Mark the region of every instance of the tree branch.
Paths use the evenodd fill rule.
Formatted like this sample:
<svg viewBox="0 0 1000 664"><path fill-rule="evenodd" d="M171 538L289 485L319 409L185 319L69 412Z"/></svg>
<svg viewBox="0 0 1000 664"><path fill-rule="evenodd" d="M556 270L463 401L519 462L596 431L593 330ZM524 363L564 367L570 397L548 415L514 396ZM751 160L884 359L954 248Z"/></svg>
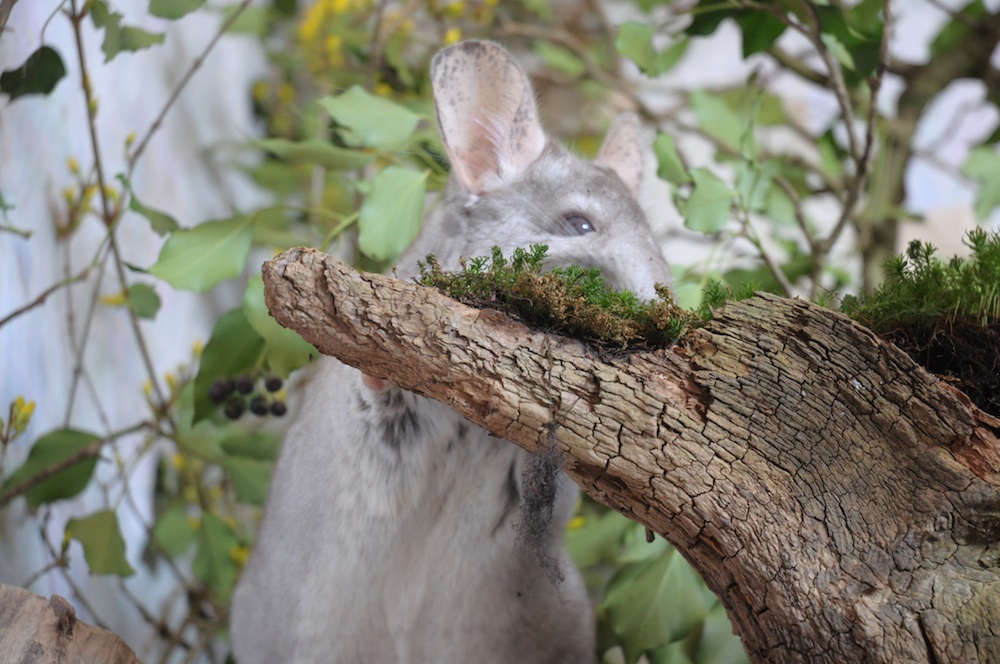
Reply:
<svg viewBox="0 0 1000 664"><path fill-rule="evenodd" d="M846 318L804 302L763 295L724 308L706 328L690 331L682 347L646 353L603 355L582 342L531 330L496 311L471 309L422 286L356 271L315 250L291 250L264 265L265 297L273 316L324 352L400 386L445 402L475 423L527 449L543 448L553 432L566 458L567 471L586 492L671 540L721 598L754 661L869 662L926 661L986 661L999 656L1000 588L995 562L1000 556L1000 421L977 410L964 396L919 368L902 352Z"/></svg>

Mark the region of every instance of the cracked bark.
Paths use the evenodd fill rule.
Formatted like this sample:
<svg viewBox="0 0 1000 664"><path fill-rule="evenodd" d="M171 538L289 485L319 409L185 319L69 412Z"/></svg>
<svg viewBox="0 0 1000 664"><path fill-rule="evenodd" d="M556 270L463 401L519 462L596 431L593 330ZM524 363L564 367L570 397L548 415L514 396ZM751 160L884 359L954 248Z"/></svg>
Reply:
<svg viewBox="0 0 1000 664"><path fill-rule="evenodd" d="M618 355L597 352L580 341L534 331L496 311L471 309L430 289L378 275L359 273L318 251L300 249L287 252L264 265L265 297L273 316L325 352L367 372L446 403L476 423L531 451L547 446L552 428L567 460L567 470L587 493L671 540L722 599L752 661L867 662L1000 662L1000 421L976 409L966 397L917 366L903 352L847 318L804 302L764 295L724 308L707 328L691 331L683 348Z"/></svg>

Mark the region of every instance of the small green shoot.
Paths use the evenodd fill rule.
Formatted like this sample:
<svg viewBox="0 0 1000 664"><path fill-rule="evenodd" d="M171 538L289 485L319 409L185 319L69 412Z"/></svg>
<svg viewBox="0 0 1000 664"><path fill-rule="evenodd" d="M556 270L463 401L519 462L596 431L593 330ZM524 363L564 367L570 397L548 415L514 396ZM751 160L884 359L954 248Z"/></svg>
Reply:
<svg viewBox="0 0 1000 664"><path fill-rule="evenodd" d="M853 318L877 331L882 332L902 325L931 322L941 318L972 318L985 327L1000 320L1000 233L988 233L981 228L969 232L965 241L972 251L968 258L954 257L947 261L938 258L932 245L915 241L911 242L905 254L891 259L886 263L886 279L871 296L844 298L842 310Z"/></svg>

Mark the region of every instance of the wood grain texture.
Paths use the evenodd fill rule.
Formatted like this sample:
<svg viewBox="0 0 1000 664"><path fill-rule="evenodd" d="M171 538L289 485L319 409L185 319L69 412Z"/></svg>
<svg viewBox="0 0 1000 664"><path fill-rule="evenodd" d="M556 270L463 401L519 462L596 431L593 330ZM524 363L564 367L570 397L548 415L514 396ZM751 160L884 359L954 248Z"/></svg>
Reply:
<svg viewBox="0 0 1000 664"><path fill-rule="evenodd" d="M116 634L78 620L71 604L59 595L46 599L22 588L0 584L0 664L141 664L132 651Z"/></svg>
<svg viewBox="0 0 1000 664"><path fill-rule="evenodd" d="M532 330L496 311L471 309L427 288L378 275L360 273L315 250L289 250L264 266L265 296L272 315L326 353L367 372L446 403L477 424L529 450L539 449L554 431L571 475L588 494L670 539L723 600L752 660L764 662L1000 662L1000 421L978 410L962 395L922 369L900 350L843 316L802 301L762 295L725 307L706 328L690 332L683 347L647 353L603 354L579 341Z"/></svg>

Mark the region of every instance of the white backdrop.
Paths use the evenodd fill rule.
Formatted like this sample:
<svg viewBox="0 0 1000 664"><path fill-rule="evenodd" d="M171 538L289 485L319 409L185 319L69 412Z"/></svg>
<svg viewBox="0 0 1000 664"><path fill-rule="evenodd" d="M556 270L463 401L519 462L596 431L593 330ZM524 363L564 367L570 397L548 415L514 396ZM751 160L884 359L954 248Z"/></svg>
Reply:
<svg viewBox="0 0 1000 664"><path fill-rule="evenodd" d="M84 102L69 22L58 14L42 29L60 0L20 0L0 40L0 70L15 68L43 42L58 49L69 72L51 95L0 100L0 191L14 207L7 222L33 232L30 240L0 232L0 318L61 279L82 269L104 234L92 217L70 240L57 239L54 221L64 212L63 190L74 182L66 163L73 156L85 171L92 165ZM225 147L260 132L250 115L249 84L265 72L266 63L259 40L226 35L187 88L150 145L133 178L134 189L146 205L169 211L184 226L262 204L264 196L231 168L236 155ZM99 36L85 21L84 36L93 89L100 102L98 132L107 179L124 170L123 144L132 131L142 136L187 68L217 29L219 17L203 11L175 23L150 20L140 0L117 0L115 7L140 27L168 33L165 45L123 55L104 66ZM31 428L9 452L7 472L21 462L31 441L44 432L63 426L84 314L92 294L113 295L119 288L111 272L100 281L95 275L52 296L46 303L0 329L0 410L19 395L38 403ZM72 426L103 434L134 422L145 407L141 387L146 378L125 313L104 305L97 308L90 335L101 342L89 344L84 364L85 377L71 417ZM221 287L206 298L155 285L163 304L156 323L144 328L159 377L189 357L193 342L206 340L216 316L239 303L240 291ZM972 190L923 162L910 170L908 182L912 206L938 221L922 230L950 252L958 235L955 229L971 219ZM724 84L743 74L736 31L724 25L714 38L696 43L666 84L692 87ZM22 500L0 515L0 582L22 584L48 559L39 544L38 523L24 513ZM112 581L87 575L78 544L71 547L72 574L110 627L124 636L145 660L150 630L130 606L120 604ZM940 10L920 0L905 0L899 4L895 51L912 61L927 57L926 40L946 18ZM938 159L955 165L964 162L969 143L992 131L997 119L994 110L972 112L936 149ZM934 145L957 109L984 95L980 85L961 84L932 109L919 134L922 145ZM144 219L128 214L117 235L127 258L140 266L155 261L161 240L148 232ZM789 80L785 89L807 121L819 123L834 110L830 100ZM54 542L60 542L65 518L90 514L101 502L93 492L61 505L49 528ZM126 582L153 609L174 590L170 579L137 575ZM139 521L130 509L120 509L129 555L135 568L143 546ZM130 490L148 519L151 465L139 471ZM31 587L38 593L70 595L70 590L57 575L48 575ZM667 247L668 257L682 263L698 259L690 248ZM126 458L140 441L132 440L118 446ZM650 196L665 196L662 184L647 187ZM94 399L93 394L114 393L116 400Z"/></svg>

